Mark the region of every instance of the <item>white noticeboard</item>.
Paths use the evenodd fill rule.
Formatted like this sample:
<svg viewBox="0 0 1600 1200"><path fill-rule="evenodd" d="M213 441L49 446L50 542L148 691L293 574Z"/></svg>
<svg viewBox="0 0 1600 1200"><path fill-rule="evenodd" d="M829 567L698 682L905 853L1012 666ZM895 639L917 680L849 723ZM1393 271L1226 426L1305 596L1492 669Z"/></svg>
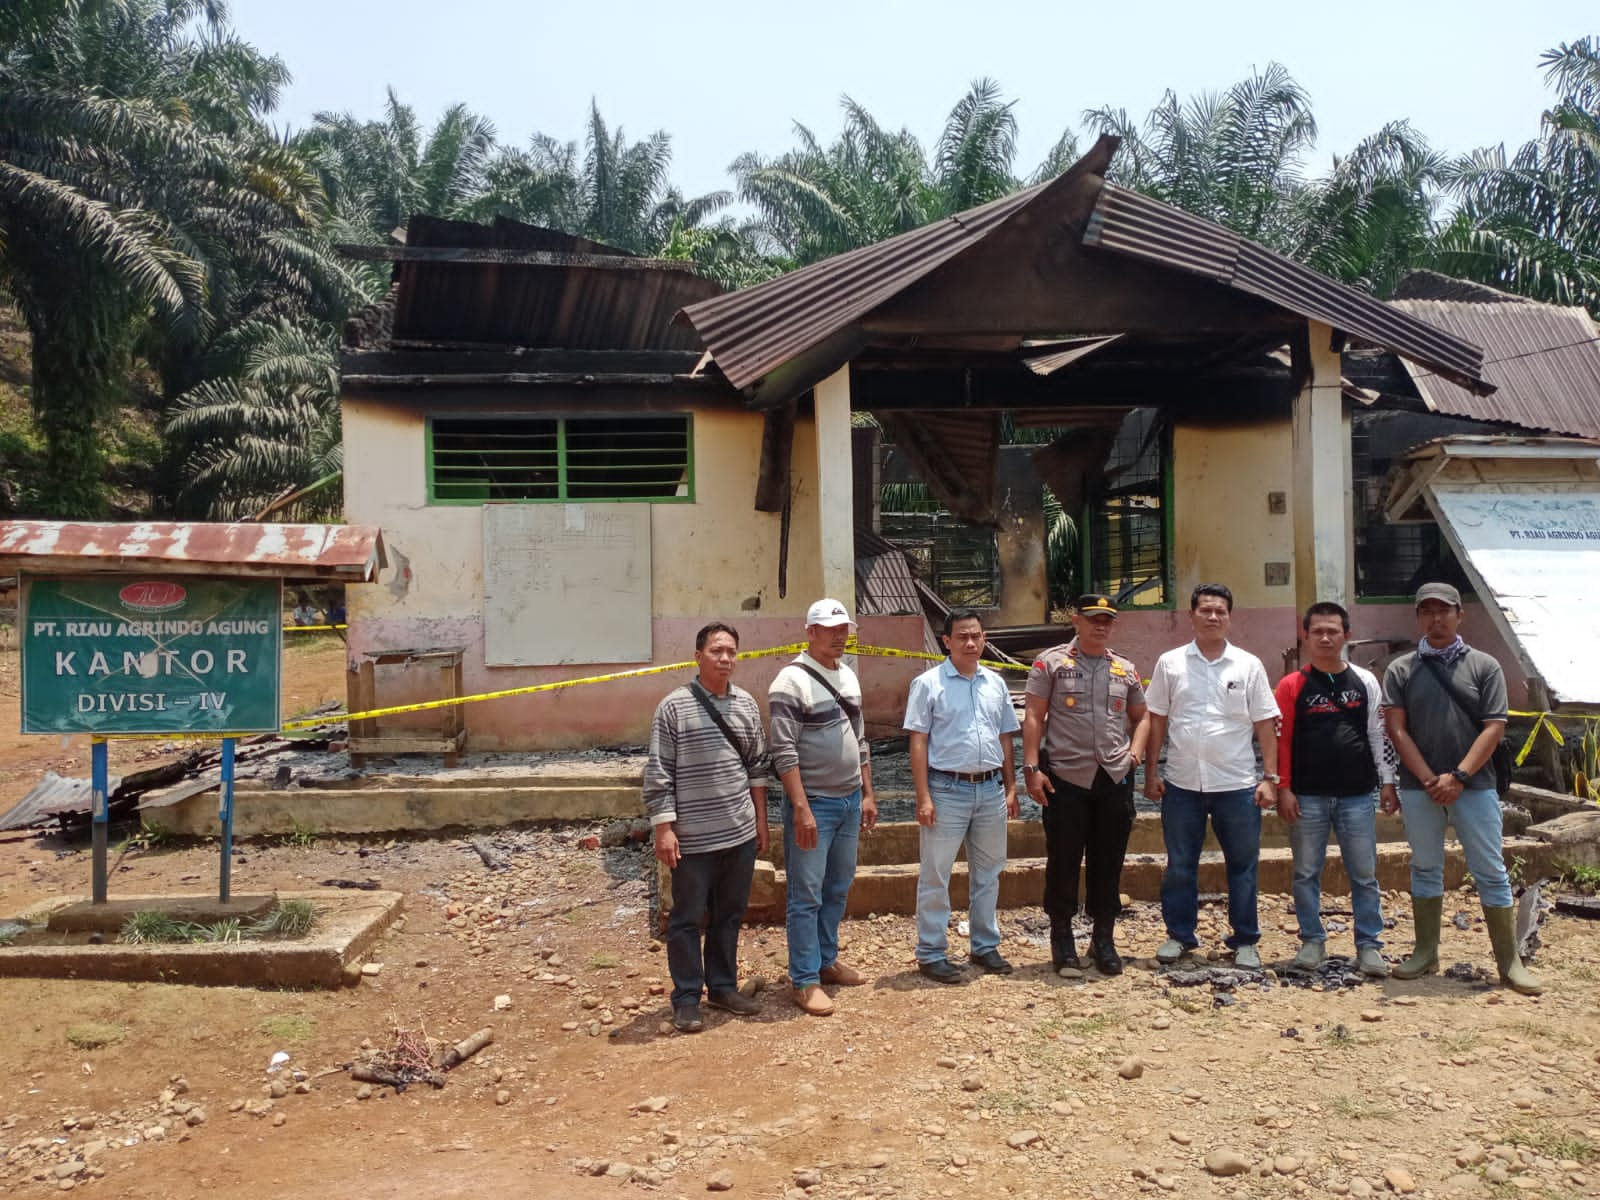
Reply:
<svg viewBox="0 0 1600 1200"><path fill-rule="evenodd" d="M649 504L486 505L483 518L485 662L489 667L651 662L652 655L651 606L651 516Z"/></svg>
<svg viewBox="0 0 1600 1200"><path fill-rule="evenodd" d="M1490 592L1529 668L1544 680L1553 697L1567 703L1600 701L1600 644L1594 610L1600 601L1600 495L1582 490L1507 492L1472 491L1436 486L1430 489L1432 504L1446 534L1476 580Z"/></svg>

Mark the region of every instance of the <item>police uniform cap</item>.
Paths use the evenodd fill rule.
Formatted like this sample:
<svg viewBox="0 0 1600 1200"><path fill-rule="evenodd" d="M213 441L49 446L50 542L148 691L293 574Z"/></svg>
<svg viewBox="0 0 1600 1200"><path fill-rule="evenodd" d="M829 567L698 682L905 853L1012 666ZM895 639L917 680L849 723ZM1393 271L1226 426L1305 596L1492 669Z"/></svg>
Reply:
<svg viewBox="0 0 1600 1200"><path fill-rule="evenodd" d="M1084 594L1079 597L1076 606L1078 614L1083 616L1102 615L1118 616L1118 610L1109 596L1102 594Z"/></svg>

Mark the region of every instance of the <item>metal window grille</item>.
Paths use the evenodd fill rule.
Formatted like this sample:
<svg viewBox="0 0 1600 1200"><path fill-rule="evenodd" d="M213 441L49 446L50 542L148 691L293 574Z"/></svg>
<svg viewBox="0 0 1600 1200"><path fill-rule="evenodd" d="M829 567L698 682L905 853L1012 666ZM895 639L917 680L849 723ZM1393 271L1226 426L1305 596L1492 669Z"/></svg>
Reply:
<svg viewBox="0 0 1600 1200"><path fill-rule="evenodd" d="M437 503L475 503L517 501L653 501L693 499L691 421L687 415L580 418L475 417L434 417L430 426L429 483L431 499Z"/></svg>
<svg viewBox="0 0 1600 1200"><path fill-rule="evenodd" d="M1108 594L1121 603L1152 606L1166 603L1170 594L1166 499L1166 474L1169 466L1168 439L1155 410L1141 409L1128 414L1108 454L1101 486L1091 491L1088 503L1088 590Z"/></svg>
<svg viewBox="0 0 1600 1200"><path fill-rule="evenodd" d="M998 604L998 569L995 534L991 529L962 522L947 512L881 512L879 533L907 553L915 573L952 607L992 607Z"/></svg>
<svg viewBox="0 0 1600 1200"><path fill-rule="evenodd" d="M1438 431L1429 429L1428 418L1411 414L1357 411L1352 418L1352 467L1357 597L1372 598L1408 596L1430 578L1457 579L1461 571L1435 523L1390 524L1382 516L1388 489L1388 476L1396 456Z"/></svg>

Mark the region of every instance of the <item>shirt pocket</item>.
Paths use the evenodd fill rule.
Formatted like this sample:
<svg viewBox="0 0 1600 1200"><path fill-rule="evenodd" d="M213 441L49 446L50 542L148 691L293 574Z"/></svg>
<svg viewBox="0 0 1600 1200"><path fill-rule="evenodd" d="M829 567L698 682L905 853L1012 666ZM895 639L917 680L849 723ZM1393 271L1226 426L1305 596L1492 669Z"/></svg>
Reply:
<svg viewBox="0 0 1600 1200"><path fill-rule="evenodd" d="M1126 677L1113 676L1109 679L1107 702L1107 714L1114 716L1121 716L1126 713L1129 684Z"/></svg>
<svg viewBox="0 0 1600 1200"><path fill-rule="evenodd" d="M1221 691L1220 708L1223 716L1230 719L1249 721L1249 705L1248 690L1244 678L1221 681L1220 687Z"/></svg>
<svg viewBox="0 0 1600 1200"><path fill-rule="evenodd" d="M1070 712L1076 712L1085 707L1092 695L1089 680L1081 675L1074 677L1057 677L1055 702L1058 708Z"/></svg>

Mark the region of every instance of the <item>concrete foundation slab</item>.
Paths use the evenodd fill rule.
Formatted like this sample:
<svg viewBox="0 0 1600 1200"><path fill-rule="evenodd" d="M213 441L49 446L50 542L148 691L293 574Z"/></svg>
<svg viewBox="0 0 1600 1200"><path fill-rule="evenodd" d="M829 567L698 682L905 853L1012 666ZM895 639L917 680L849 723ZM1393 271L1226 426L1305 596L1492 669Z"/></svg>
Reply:
<svg viewBox="0 0 1600 1200"><path fill-rule="evenodd" d="M59 932L100 932L114 934L122 929L128 918L139 912L158 911L178 922L193 924L211 924L231 919L245 921L259 919L278 903L275 895L233 896L225 903L214 897L172 896L136 898L116 897L98 905L89 900L70 903L51 911L47 928Z"/></svg>
<svg viewBox="0 0 1600 1200"><path fill-rule="evenodd" d="M0 977L68 978L252 987L333 988L342 984L345 964L360 961L403 908L403 894L394 891L331 895L320 892L279 892L277 900L310 899L323 911L317 927L306 938L235 943L128 945L117 943L98 945L17 945L0 947ZM24 921L38 922L58 910L88 902L76 896L42 904L23 916ZM171 896L121 897L122 901L147 909L172 900Z"/></svg>
<svg viewBox="0 0 1600 1200"><path fill-rule="evenodd" d="M236 837L266 836L304 833L349 834L436 830L453 827L486 828L533 821L582 820L637 816L644 812L638 786L588 785L464 787L383 787L348 789L297 788L236 792L233 831ZM215 793L187 797L171 805L141 807L141 817L181 836L215 837L220 833Z"/></svg>

